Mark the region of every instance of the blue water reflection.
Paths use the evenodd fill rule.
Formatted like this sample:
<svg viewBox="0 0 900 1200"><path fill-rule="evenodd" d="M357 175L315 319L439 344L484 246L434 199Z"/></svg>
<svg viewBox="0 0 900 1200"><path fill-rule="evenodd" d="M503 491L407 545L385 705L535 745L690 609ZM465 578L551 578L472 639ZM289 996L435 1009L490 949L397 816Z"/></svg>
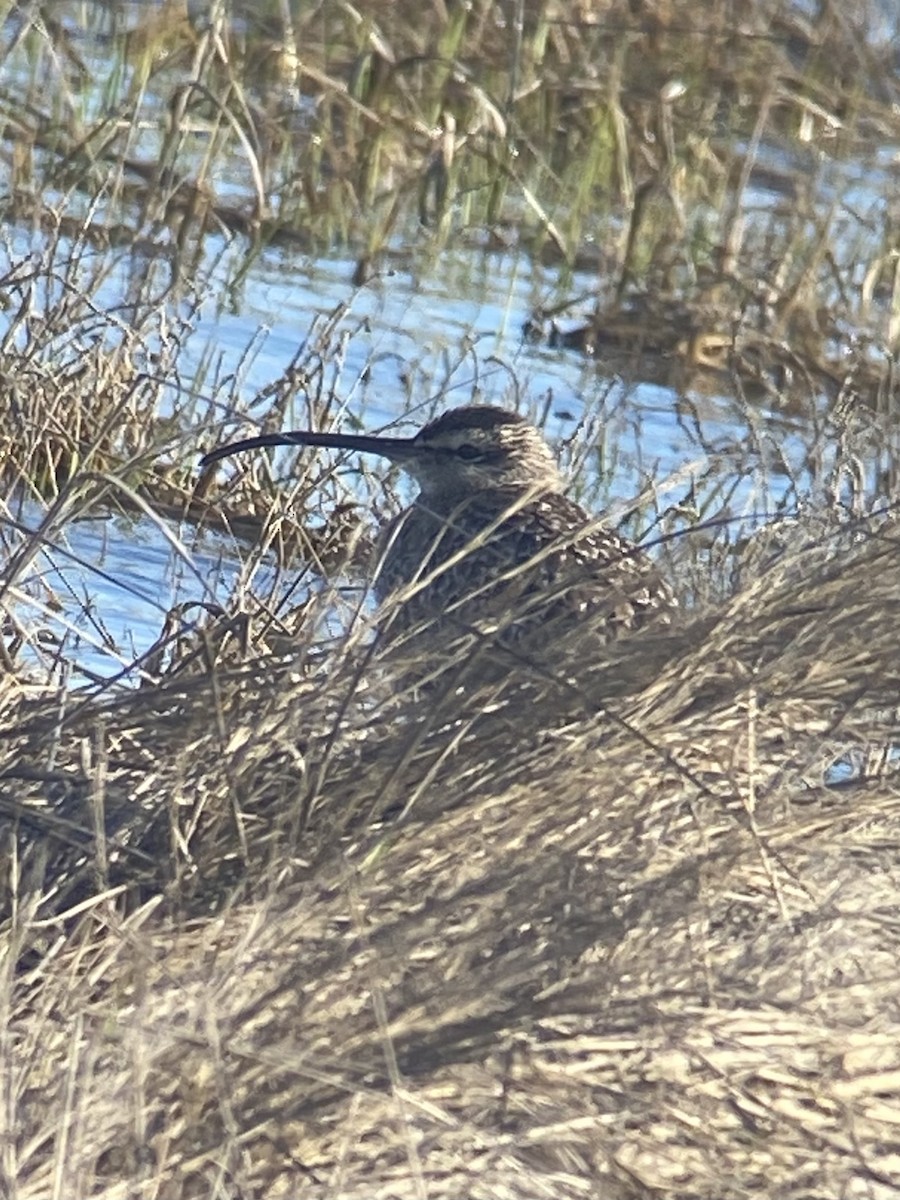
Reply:
<svg viewBox="0 0 900 1200"><path fill-rule="evenodd" d="M745 456L745 430L730 399L713 395L698 397L688 420L674 391L658 385L623 386L599 363L523 340L521 327L531 311L559 285L552 273L513 253L500 258L460 250L443 253L440 268L420 277L399 268L360 290L352 286L353 263L341 257L316 261L273 253L262 254L234 292L234 260L245 248L211 247L210 275L196 325L179 362L182 378L190 379L194 364L213 363L212 378L240 377L240 392L247 402L285 371L317 321L346 305L344 359L334 378L335 392L345 400L347 415L370 429L397 422L409 408L417 422L448 406L473 402L508 405L544 420L550 440L565 440L586 410L604 414L604 445L579 463L584 498L598 508L636 494L650 480L677 479L675 491L689 488L693 468L719 453L726 471L729 453ZM248 554L225 538L183 529L170 532L182 541L179 551L151 520L100 519L73 523L65 530L66 546L41 557L44 581L65 603L57 622L71 657L91 675L109 678L153 645L172 606L192 600L227 600ZM99 299L113 306L116 286L128 291L125 261L120 272L109 275ZM781 415L777 415L778 453L789 457L793 449ZM206 427L196 434L197 455L221 433ZM570 283L572 293L589 293L597 282L586 276ZM285 414L286 427L303 422L304 403ZM753 481L744 484L744 503L753 508ZM804 442L797 438L796 455L800 462Z"/></svg>

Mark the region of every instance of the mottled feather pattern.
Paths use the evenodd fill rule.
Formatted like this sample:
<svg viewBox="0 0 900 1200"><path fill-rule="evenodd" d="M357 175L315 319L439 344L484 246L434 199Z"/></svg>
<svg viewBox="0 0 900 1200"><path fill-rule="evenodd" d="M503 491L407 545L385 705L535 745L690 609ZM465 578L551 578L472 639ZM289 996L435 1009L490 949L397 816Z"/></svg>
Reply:
<svg viewBox="0 0 900 1200"><path fill-rule="evenodd" d="M532 634L541 624L594 616L609 638L639 625L643 618L671 608L674 603L670 589L645 554L615 532L599 525L578 505L559 493L548 493L516 506L516 495L499 491L478 493L456 508L449 520L417 502L390 524L382 540L383 558L375 589L380 601L418 581L391 620L391 634L396 635L424 622L461 629L497 626L508 641ZM440 565L459 555L460 559L439 572Z"/></svg>

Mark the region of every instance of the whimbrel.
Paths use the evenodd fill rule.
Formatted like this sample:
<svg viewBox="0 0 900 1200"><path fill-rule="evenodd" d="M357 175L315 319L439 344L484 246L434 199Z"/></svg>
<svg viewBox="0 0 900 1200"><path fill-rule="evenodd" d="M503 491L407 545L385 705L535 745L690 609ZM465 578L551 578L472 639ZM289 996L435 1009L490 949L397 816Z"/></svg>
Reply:
<svg viewBox="0 0 900 1200"><path fill-rule="evenodd" d="M387 614L383 631L388 638L424 632L440 645L463 633L502 638L508 644L534 643L555 637L550 628L571 630L583 625L604 642L671 612L675 602L669 586L647 556L633 544L607 528L564 494L564 482L550 449L538 430L517 414L488 406L467 406L448 411L409 438L300 431L258 436L219 447L202 459L205 466L229 455L257 448L287 445L340 449L380 455L403 467L420 487L416 500L383 528L374 585L375 595Z"/></svg>

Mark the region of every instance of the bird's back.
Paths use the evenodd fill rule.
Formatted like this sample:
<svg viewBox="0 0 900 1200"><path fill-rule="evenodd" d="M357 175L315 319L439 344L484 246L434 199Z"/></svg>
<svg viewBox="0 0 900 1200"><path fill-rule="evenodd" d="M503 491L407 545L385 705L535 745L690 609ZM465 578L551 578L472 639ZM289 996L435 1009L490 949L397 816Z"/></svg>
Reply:
<svg viewBox="0 0 900 1200"><path fill-rule="evenodd" d="M556 628L585 624L607 641L673 609L671 590L645 554L624 538L601 525L562 493L550 492L527 499L500 490L477 492L439 514L420 499L391 523L383 536L376 592L381 602L395 595L399 603L388 606L390 637L418 629L444 642L457 633L475 632L499 637L508 643L538 637L549 624Z"/></svg>

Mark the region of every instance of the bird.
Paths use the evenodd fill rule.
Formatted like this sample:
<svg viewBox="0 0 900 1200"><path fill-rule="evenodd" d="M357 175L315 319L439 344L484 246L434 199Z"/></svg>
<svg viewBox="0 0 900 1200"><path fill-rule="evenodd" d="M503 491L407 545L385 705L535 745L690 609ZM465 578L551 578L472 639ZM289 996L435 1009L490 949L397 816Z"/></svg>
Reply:
<svg viewBox="0 0 900 1200"><path fill-rule="evenodd" d="M384 526L379 536L373 584L375 597L386 616L382 633L389 640L418 638L414 644L447 647L461 636L499 641L510 647L545 644L563 630L575 634L590 627L592 637L604 644L653 620L669 621L677 603L671 587L646 553L565 495L565 481L552 451L539 430L519 414L495 406L471 405L454 408L421 427L413 437L304 431L265 434L215 448L202 459L204 469L230 455L264 447L300 446L352 451L382 456L410 474L420 490L412 503Z"/></svg>

